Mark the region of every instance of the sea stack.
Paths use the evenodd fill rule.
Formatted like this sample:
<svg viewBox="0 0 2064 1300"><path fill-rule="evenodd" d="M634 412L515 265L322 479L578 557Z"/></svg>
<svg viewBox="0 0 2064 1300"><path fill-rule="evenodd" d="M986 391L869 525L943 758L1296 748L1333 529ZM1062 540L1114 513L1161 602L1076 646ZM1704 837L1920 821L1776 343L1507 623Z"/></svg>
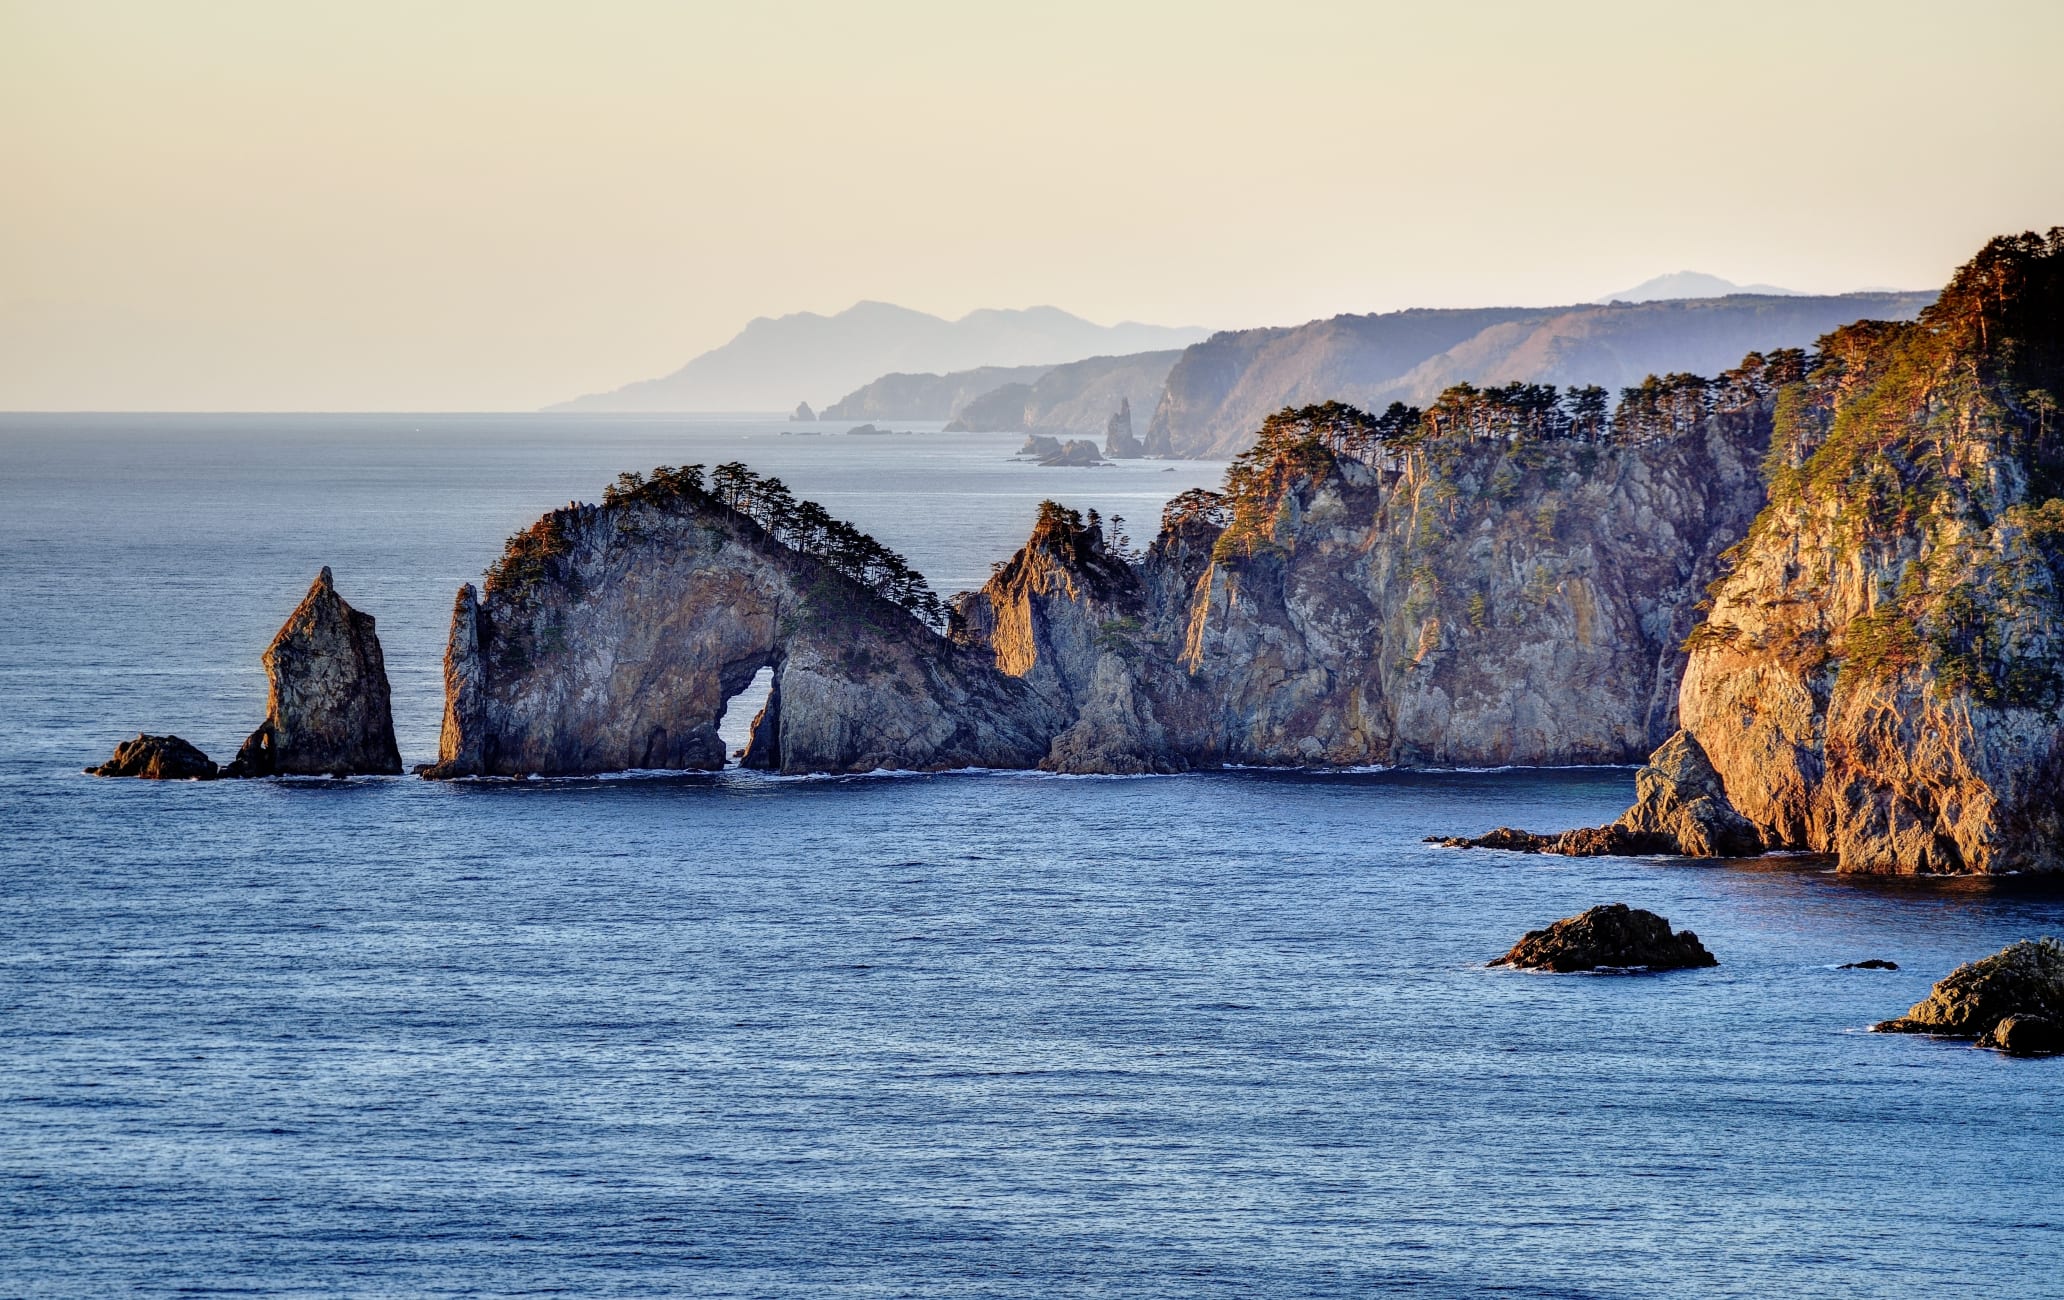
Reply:
<svg viewBox="0 0 2064 1300"><path fill-rule="evenodd" d="M796 422L814 422L819 418L807 401L803 401L798 404L792 416L792 420Z"/></svg>
<svg viewBox="0 0 2064 1300"><path fill-rule="evenodd" d="M390 689L373 617L348 605L335 590L331 570L325 566L262 656L269 680L267 717L248 738L223 774L234 778L279 775L394 775L403 771L392 724Z"/></svg>
<svg viewBox="0 0 2064 1300"><path fill-rule="evenodd" d="M1145 453L1143 445L1134 434L1129 398L1121 397L1119 410L1111 416L1106 428L1106 442L1104 455L1111 460L1142 458Z"/></svg>

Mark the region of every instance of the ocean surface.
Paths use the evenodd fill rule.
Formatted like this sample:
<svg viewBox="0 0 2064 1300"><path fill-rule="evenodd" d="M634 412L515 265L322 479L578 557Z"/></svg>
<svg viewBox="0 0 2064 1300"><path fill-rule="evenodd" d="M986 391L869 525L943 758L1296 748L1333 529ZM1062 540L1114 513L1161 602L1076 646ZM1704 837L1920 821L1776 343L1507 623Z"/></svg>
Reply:
<svg viewBox="0 0 2064 1300"><path fill-rule="evenodd" d="M407 779L156 784L80 775L135 731L176 732L224 760L264 712L261 650L321 565L380 624L405 762L433 758L450 595L544 508L595 497L619 469L742 458L904 550L943 593L976 584L1020 542L1043 495L1127 517L1143 545L1167 496L1217 479L1219 465L1037 469L1003 435L799 436L778 420L587 416L0 416L0 1294L772 1296L2035 1296L2064 1294L2064 1062L2016 1062L1951 1043L1867 1034L1958 963L2064 926L2064 896L2036 881L1933 884L1839 880L1808 858L1735 865L1438 850L1425 834L1598 823L1628 802L1631 771L1198 775L1110 780L993 773L788 780L753 774L442 784ZM1720 967L1651 977L1545 976L1484 968L1524 930L1609 900L1651 908L1700 933ZM1874 956L1898 972L1835 969Z"/></svg>

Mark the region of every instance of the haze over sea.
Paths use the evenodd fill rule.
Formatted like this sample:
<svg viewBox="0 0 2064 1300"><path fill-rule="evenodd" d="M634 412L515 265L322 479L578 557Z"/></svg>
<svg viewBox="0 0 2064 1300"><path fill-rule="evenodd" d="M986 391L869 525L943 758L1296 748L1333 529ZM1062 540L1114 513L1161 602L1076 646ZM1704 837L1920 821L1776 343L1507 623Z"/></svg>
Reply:
<svg viewBox="0 0 2064 1300"><path fill-rule="evenodd" d="M2064 1295L2064 1065L1867 1032L1958 963L2064 926L2064 897L2039 883L1839 881L1803 858L1733 865L1438 850L1425 834L1599 823L1627 804L1632 772L1216 773L1134 780L989 773L790 780L750 774L437 784L407 779L171 784L95 780L78 772L135 731L176 732L224 760L265 711L259 653L321 565L380 624L405 762L434 757L450 596L540 512L653 464L745 460L901 549L945 593L976 584L1023 539L1041 496L1125 516L1143 546L1167 496L1218 480L1215 463L1049 471L1012 460L1006 435L784 436L781 421L670 416L0 416L0 1170L0 1289L10 1294L1195 1295ZM1619 899L1696 930L1722 965L1655 977L1550 977L1483 968L1525 929ZM1896 959L1897 973L1834 969L1869 957Z"/></svg>

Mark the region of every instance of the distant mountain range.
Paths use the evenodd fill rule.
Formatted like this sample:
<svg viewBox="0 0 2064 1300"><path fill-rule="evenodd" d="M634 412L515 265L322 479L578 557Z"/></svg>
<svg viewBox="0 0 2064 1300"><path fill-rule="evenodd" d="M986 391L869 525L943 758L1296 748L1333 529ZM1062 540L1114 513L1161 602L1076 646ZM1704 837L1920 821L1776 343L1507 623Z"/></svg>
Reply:
<svg viewBox="0 0 2064 1300"><path fill-rule="evenodd" d="M754 320L726 344L697 356L672 374L558 404L550 410L574 411L788 411L800 401L827 402L891 372L951 372L983 367L1051 366L1088 357L1181 348L1206 337L1208 330L1127 322L1105 327L1047 305L1019 310L977 310L954 321L887 303L864 301L830 317L809 312Z"/></svg>
<svg viewBox="0 0 2064 1300"><path fill-rule="evenodd" d="M1714 275L1687 270L1655 277L1631 288L1603 296L1595 301L1602 304L1616 301L1638 303L1665 300L1716 298L1737 294L1750 294L1768 296L1803 296L1793 290L1766 284L1740 285Z"/></svg>
<svg viewBox="0 0 2064 1300"><path fill-rule="evenodd" d="M1517 381L1621 387L1635 385L1650 373L1690 372L1709 376L1738 364L1747 351L1810 346L1823 334L1860 319L1910 320L1936 296L1933 292L1879 292L1820 297L1753 295L1548 308L1420 309L1376 315L1344 315L1295 327L1223 332L1187 349L1170 373L1145 439L1149 455L1200 457L1231 455L1251 444L1264 416L1283 407L1335 399L1378 410L1395 399L1422 406L1455 382L1494 384Z"/></svg>

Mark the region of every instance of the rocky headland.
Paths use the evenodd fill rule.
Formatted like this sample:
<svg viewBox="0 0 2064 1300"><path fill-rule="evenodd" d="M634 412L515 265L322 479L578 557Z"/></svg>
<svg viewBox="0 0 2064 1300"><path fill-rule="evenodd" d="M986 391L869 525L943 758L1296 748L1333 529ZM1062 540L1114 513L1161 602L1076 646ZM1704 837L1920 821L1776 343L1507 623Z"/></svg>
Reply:
<svg viewBox="0 0 2064 1300"><path fill-rule="evenodd" d="M786 771L1034 765L1069 772L1155 772L1213 765L1545 765L1641 762L1636 804L1613 825L1545 835L1503 829L1496 846L1568 853L1742 855L1778 848L1835 853L1843 869L1971 873L2061 866L2059 600L2064 588L2064 426L2053 394L2064 390L2064 233L1994 240L1916 320L1845 325L1808 351L1757 352L1712 379L1676 372L1624 389L1450 385L1424 410L1397 402L1378 415L1333 401L1270 414L1216 492L1189 491L1168 505L1152 544L1135 552L1119 524L1047 503L1027 543L980 589L942 605L872 541L841 557L822 511L738 466L625 479L597 506L568 506L516 538L480 593L462 591L451 637L442 775L719 766L716 717L757 668L774 667L777 684L748 761ZM1025 450L1048 464L1099 460L1096 444L1034 436Z"/></svg>
<svg viewBox="0 0 2064 1300"><path fill-rule="evenodd" d="M1766 477L1770 497L1711 589L1709 612L1691 637L1677 707L1684 731L1645 770L1637 804L1616 826L1653 835L1664 851L1714 857L1787 849L1832 854L1843 871L1945 874L2064 870L2064 514L2064 428L2055 394L2064 391L2064 230L1993 240L1913 323L1860 322L1824 338L1808 369L1778 390Z"/></svg>

